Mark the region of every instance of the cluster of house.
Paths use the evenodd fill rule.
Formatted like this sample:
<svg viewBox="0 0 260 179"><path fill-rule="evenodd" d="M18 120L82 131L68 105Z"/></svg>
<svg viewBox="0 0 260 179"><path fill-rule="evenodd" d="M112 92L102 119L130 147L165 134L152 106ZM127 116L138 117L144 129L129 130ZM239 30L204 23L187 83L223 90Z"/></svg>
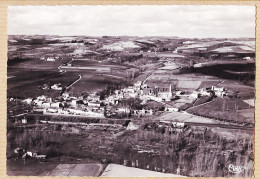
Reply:
<svg viewBox="0 0 260 179"><path fill-rule="evenodd" d="M45 60L46 61L53 62L60 58L60 57L56 56L52 56L44 57L46 56L42 57L41 56L40 60Z"/></svg>
<svg viewBox="0 0 260 179"><path fill-rule="evenodd" d="M63 93L60 99L56 100L52 100L52 98L48 98L45 96L40 96L34 99L30 98L25 99L24 102L34 105L36 107L41 108L43 113L49 114L64 115L76 115L92 117L100 117L111 116L119 114L119 113L130 114L137 116L153 115L153 109L142 109L140 110L132 109L128 106L119 105L119 101L126 99L133 98L138 98L142 101L141 104L145 104L150 100L154 101L159 102L165 105L165 111L178 111L179 109L166 104L164 102L170 101L175 98L179 98L186 97L196 99L202 96L208 96L215 95L219 97L224 97L226 93L224 88L213 86L210 88L202 88L187 94L182 91L177 91L174 96L171 84L164 86L155 86L152 88L147 85L142 83L141 81L137 81L133 86L129 86L119 90L115 90L113 94L110 95L103 100L100 100L100 96L95 94L91 94L84 98L82 96L78 97L70 96L69 93ZM60 84L56 84L51 87L53 89L60 89Z"/></svg>
<svg viewBox="0 0 260 179"><path fill-rule="evenodd" d="M171 101L177 97L185 97L194 98L196 99L202 96L209 96L214 95L218 97L222 97L227 96L226 91L223 87L219 87L213 86L210 88L201 88L200 90L194 91L188 94L183 92L184 91L176 91L174 96L172 89L172 85L171 84L162 86L156 86L152 88L150 86L149 88L147 84L142 84L142 82L141 81L137 81L133 86L131 86L124 88L120 90L116 90L114 94L107 97L105 102L109 104L117 104L120 99L133 98L138 98L142 100L142 104L144 104L148 101L151 100L159 102L164 102Z"/></svg>
<svg viewBox="0 0 260 179"><path fill-rule="evenodd" d="M160 120L158 127L160 128L161 127L166 128L164 127L169 128L167 129L171 132L175 131L179 132L183 132L183 131L185 127L185 123L183 122L170 121Z"/></svg>
<svg viewBox="0 0 260 179"><path fill-rule="evenodd" d="M25 158L30 157L38 159L44 160L46 159L46 155L39 154L38 152L30 150L27 150L27 151L19 147L18 147L14 149L14 153L19 154L23 155L22 156L22 159L27 159Z"/></svg>
<svg viewBox="0 0 260 179"><path fill-rule="evenodd" d="M115 94L113 94L106 98L105 102L106 102L109 104L117 104L120 99L134 98L138 98L142 100L144 105L148 100L160 101L158 102L165 101L171 101L173 98L172 89L170 84L169 87L158 87L150 88L146 85L148 84L142 84L142 82L141 81L137 81L133 86L129 86L120 90L115 90Z"/></svg>
<svg viewBox="0 0 260 179"><path fill-rule="evenodd" d="M101 106L101 101L99 100L99 96L95 95L91 95L86 98L88 99L83 99L83 97L78 97L80 98L70 96L68 93L63 93L62 98L58 100L53 100L52 98L48 98L45 96L38 96L38 97L34 99L30 98L25 99L24 102L35 106L35 111L40 111L44 113L44 114L69 115L76 115L94 117L104 117L104 106Z"/></svg>
<svg viewBox="0 0 260 179"><path fill-rule="evenodd" d="M50 86L47 84L43 84L42 86L38 86L39 89L45 90L49 89L56 90L62 90L63 88L61 84L62 83L58 83Z"/></svg>
<svg viewBox="0 0 260 179"><path fill-rule="evenodd" d="M196 99L202 96L215 96L223 98L225 96L227 96L226 89L222 87L219 87L213 86L209 88L201 88L197 91L194 91L189 94L186 94L182 91L177 91L175 95L175 96L180 97L188 97Z"/></svg>

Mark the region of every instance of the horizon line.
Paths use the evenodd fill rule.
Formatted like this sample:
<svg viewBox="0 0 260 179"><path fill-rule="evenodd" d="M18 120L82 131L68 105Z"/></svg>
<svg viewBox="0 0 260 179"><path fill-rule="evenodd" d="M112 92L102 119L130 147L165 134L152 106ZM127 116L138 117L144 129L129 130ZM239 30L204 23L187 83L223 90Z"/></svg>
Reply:
<svg viewBox="0 0 260 179"><path fill-rule="evenodd" d="M58 36L75 37L79 36L94 37L102 37L106 36L111 37L163 37L178 38L199 39L208 39L212 38L219 39L227 39L244 38L252 38L256 39L256 37L185 37L175 36L155 35L139 36L141 35L65 35L49 34L7 34L7 36Z"/></svg>

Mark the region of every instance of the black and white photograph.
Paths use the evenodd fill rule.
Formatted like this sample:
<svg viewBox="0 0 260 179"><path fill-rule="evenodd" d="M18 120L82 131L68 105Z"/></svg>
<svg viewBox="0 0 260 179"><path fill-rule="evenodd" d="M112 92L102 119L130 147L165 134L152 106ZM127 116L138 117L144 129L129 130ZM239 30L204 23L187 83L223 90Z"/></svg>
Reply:
<svg viewBox="0 0 260 179"><path fill-rule="evenodd" d="M6 174L10 176L57 176L106 177L254 177L255 135L255 75L256 7L247 5L73 5L61 5L53 6L41 5L9 6L7 19L8 37L7 85Z"/></svg>

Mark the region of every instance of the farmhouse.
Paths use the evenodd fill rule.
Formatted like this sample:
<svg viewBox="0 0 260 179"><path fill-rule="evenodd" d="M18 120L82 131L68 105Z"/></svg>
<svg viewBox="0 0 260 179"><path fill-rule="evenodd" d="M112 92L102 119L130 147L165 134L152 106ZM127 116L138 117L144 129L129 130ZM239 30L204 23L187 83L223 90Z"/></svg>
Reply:
<svg viewBox="0 0 260 179"><path fill-rule="evenodd" d="M88 101L100 101L100 97L99 96L94 94L90 94L87 98Z"/></svg>
<svg viewBox="0 0 260 179"><path fill-rule="evenodd" d="M121 113L129 114L130 113L130 109L126 107L120 107L116 109L116 112Z"/></svg>
<svg viewBox="0 0 260 179"><path fill-rule="evenodd" d="M110 104L109 103L113 104L113 105L118 103L118 98L117 97L112 95L113 96L110 96L105 99L106 101L106 103Z"/></svg>
<svg viewBox="0 0 260 179"><path fill-rule="evenodd" d="M217 92L215 91L223 92L225 90L223 89L225 88L221 87L212 86L211 90Z"/></svg>
<svg viewBox="0 0 260 179"><path fill-rule="evenodd" d="M65 100L69 98L70 97L69 93L63 93L62 96Z"/></svg>
<svg viewBox="0 0 260 179"><path fill-rule="evenodd" d="M36 155L36 159L44 159L42 160L46 159L46 155Z"/></svg>
<svg viewBox="0 0 260 179"><path fill-rule="evenodd" d="M148 110L143 109L141 110L135 110L131 111L133 112L133 115L141 116L146 115L152 115L153 113L152 109Z"/></svg>
<svg viewBox="0 0 260 179"><path fill-rule="evenodd" d="M51 85L51 89L56 90L62 90L62 87L60 83L56 84L55 83L52 87Z"/></svg>
<svg viewBox="0 0 260 179"><path fill-rule="evenodd" d="M172 126L175 128L184 128L185 127L185 123L183 122L172 122Z"/></svg>
<svg viewBox="0 0 260 179"><path fill-rule="evenodd" d="M194 93L193 91L190 95L191 98L195 98L196 99L200 97L200 93L194 91Z"/></svg>
<svg viewBox="0 0 260 179"><path fill-rule="evenodd" d="M145 84L141 85L141 87L142 89L147 88L148 88L148 85L146 84Z"/></svg>
<svg viewBox="0 0 260 179"><path fill-rule="evenodd" d="M180 96L184 94L184 92L182 91L178 91L174 94L177 96Z"/></svg>
<svg viewBox="0 0 260 179"><path fill-rule="evenodd" d="M51 103L51 106L50 107L54 108L58 108L62 105L61 104L60 102L54 102L56 103Z"/></svg>
<svg viewBox="0 0 260 179"><path fill-rule="evenodd" d="M49 57L45 60L51 62L53 62L57 60L53 57Z"/></svg>
<svg viewBox="0 0 260 179"><path fill-rule="evenodd" d="M51 107L51 103L50 103L45 102L41 104L41 107L46 108L47 108Z"/></svg>
<svg viewBox="0 0 260 179"><path fill-rule="evenodd" d="M43 113L47 113L48 112L53 113L57 113L59 111L57 109L49 108L47 109L45 109Z"/></svg>
<svg viewBox="0 0 260 179"><path fill-rule="evenodd" d="M27 118L23 118L22 120L22 124L27 124Z"/></svg>
<svg viewBox="0 0 260 179"><path fill-rule="evenodd" d="M69 112L65 110L59 109L58 108L58 112L57 110L58 114L62 114L65 115L69 114Z"/></svg>
<svg viewBox="0 0 260 179"><path fill-rule="evenodd" d="M133 93L135 92L134 88L132 86L128 86L130 87L126 88L123 90L124 92Z"/></svg>
<svg viewBox="0 0 260 179"><path fill-rule="evenodd" d="M251 60L251 57L244 57L243 60Z"/></svg>
<svg viewBox="0 0 260 179"><path fill-rule="evenodd" d="M98 102L88 101L88 106L95 107L100 107L100 102Z"/></svg>
<svg viewBox="0 0 260 179"><path fill-rule="evenodd" d="M202 67L202 63L198 63L193 65L194 68L198 68Z"/></svg>
<svg viewBox="0 0 260 179"><path fill-rule="evenodd" d="M141 87L142 83L142 81L136 81L138 82L134 83L134 86L137 87Z"/></svg>
<svg viewBox="0 0 260 179"><path fill-rule="evenodd" d="M71 106L76 107L77 105L77 100L73 99L72 101L71 99Z"/></svg>
<svg viewBox="0 0 260 179"><path fill-rule="evenodd" d="M28 98L22 101L26 103L28 104L31 104L33 100L32 98Z"/></svg>
<svg viewBox="0 0 260 179"><path fill-rule="evenodd" d="M211 94L211 92L207 91L205 88L201 88L200 90L200 94L203 96L210 96Z"/></svg>
<svg viewBox="0 0 260 179"><path fill-rule="evenodd" d="M47 97L43 95L41 96L39 96L35 99L37 100L46 101L47 99Z"/></svg>
<svg viewBox="0 0 260 179"><path fill-rule="evenodd" d="M165 111L172 112L178 112L180 110L178 108L171 106L167 105L166 107L165 105Z"/></svg>
<svg viewBox="0 0 260 179"><path fill-rule="evenodd" d="M120 90L115 90L114 92L117 96L120 92Z"/></svg>
<svg viewBox="0 0 260 179"><path fill-rule="evenodd" d="M222 97L226 96L226 93L223 91L215 91L215 95L218 97L224 98Z"/></svg>

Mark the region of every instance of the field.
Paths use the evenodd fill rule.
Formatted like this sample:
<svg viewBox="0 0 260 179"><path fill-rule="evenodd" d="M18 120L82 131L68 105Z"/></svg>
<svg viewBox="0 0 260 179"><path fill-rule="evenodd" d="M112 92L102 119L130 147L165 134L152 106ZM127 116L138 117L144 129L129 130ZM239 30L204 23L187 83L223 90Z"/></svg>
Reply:
<svg viewBox="0 0 260 179"><path fill-rule="evenodd" d="M7 160L6 165L7 163L7 175L12 176L33 176L40 175L46 171L50 171L51 170L57 166L58 165L54 163L50 163L44 162L38 163L37 161L31 160L26 160L25 162L22 160L16 160L18 161L11 160Z"/></svg>
<svg viewBox="0 0 260 179"><path fill-rule="evenodd" d="M102 169L102 165L98 164L94 164L88 163L90 164L59 164L56 168L51 171L46 173L44 176L72 176L91 177L95 177L99 176Z"/></svg>
<svg viewBox="0 0 260 179"><path fill-rule="evenodd" d="M223 82L216 86L227 88L226 89L232 93L233 93L238 97L242 98L243 99L249 99L254 98L255 91L254 87L245 85L240 82L238 82L230 80L224 80Z"/></svg>
<svg viewBox="0 0 260 179"><path fill-rule="evenodd" d="M102 173L101 177L183 177L180 175L172 174L168 173L164 173L152 171L137 168L129 167L125 166L116 164L109 164L106 168L104 172Z"/></svg>
<svg viewBox="0 0 260 179"><path fill-rule="evenodd" d="M178 89L184 89L195 90L199 88L201 84L201 81L179 81L176 86Z"/></svg>
<svg viewBox="0 0 260 179"><path fill-rule="evenodd" d="M202 81L199 88L208 88L214 86L215 86L221 81L219 80L213 80L209 81Z"/></svg>
<svg viewBox="0 0 260 179"><path fill-rule="evenodd" d="M242 61L211 61L213 62L206 63L202 67L193 69L193 73L201 74L205 75L209 75L213 77L217 77L226 81L231 82L232 80L232 84L227 83L225 84L231 88L232 88L233 84L236 83L240 85L245 87L250 85L253 89L255 77L254 70L255 72L255 65L254 61L250 62ZM249 73L232 73L234 72L251 72Z"/></svg>
<svg viewBox="0 0 260 179"><path fill-rule="evenodd" d="M8 64L8 67L12 67L25 69L40 70L40 69L45 70L57 70L59 66L68 61L69 61L68 57L65 56L64 59L58 59L55 61L50 61L40 60L40 56L39 58L21 59L21 62L19 63L12 64L9 66Z"/></svg>
<svg viewBox="0 0 260 179"><path fill-rule="evenodd" d="M76 84L72 86L69 92L69 93L76 94L80 94L83 92L91 93L103 90L106 86L111 85L116 85L121 83L122 81L122 79L121 78L117 78L117 75L116 77L104 75L98 74L94 72L90 72L82 75L82 77Z"/></svg>
<svg viewBox="0 0 260 179"><path fill-rule="evenodd" d="M68 72L68 73L61 74L58 72L54 71L32 70L17 69L13 70L11 69L9 74L15 77L7 79L7 87L8 85L7 95L11 97L26 98L31 97L33 98L41 95L45 95L51 97L55 97L59 96L60 91L57 91L49 89L44 90L39 88L46 84L50 87L50 86L55 84L60 83L62 87L65 87L70 84L78 78L78 73L72 73Z"/></svg>
<svg viewBox="0 0 260 179"><path fill-rule="evenodd" d="M219 121L212 119L204 117L197 116L186 113L174 112L170 112L172 113L166 113L157 118L156 120L167 120L181 122L186 122L203 123L209 123L216 124L220 123Z"/></svg>
<svg viewBox="0 0 260 179"><path fill-rule="evenodd" d="M252 109L253 107L246 103L240 99L235 98L231 100L229 99L228 99L217 98L212 101L208 103L201 105L200 106L191 108L187 110L190 113L211 118L214 118L220 120L238 123L254 123L254 122L251 117L247 118L246 116L241 115L239 111L242 110Z"/></svg>

